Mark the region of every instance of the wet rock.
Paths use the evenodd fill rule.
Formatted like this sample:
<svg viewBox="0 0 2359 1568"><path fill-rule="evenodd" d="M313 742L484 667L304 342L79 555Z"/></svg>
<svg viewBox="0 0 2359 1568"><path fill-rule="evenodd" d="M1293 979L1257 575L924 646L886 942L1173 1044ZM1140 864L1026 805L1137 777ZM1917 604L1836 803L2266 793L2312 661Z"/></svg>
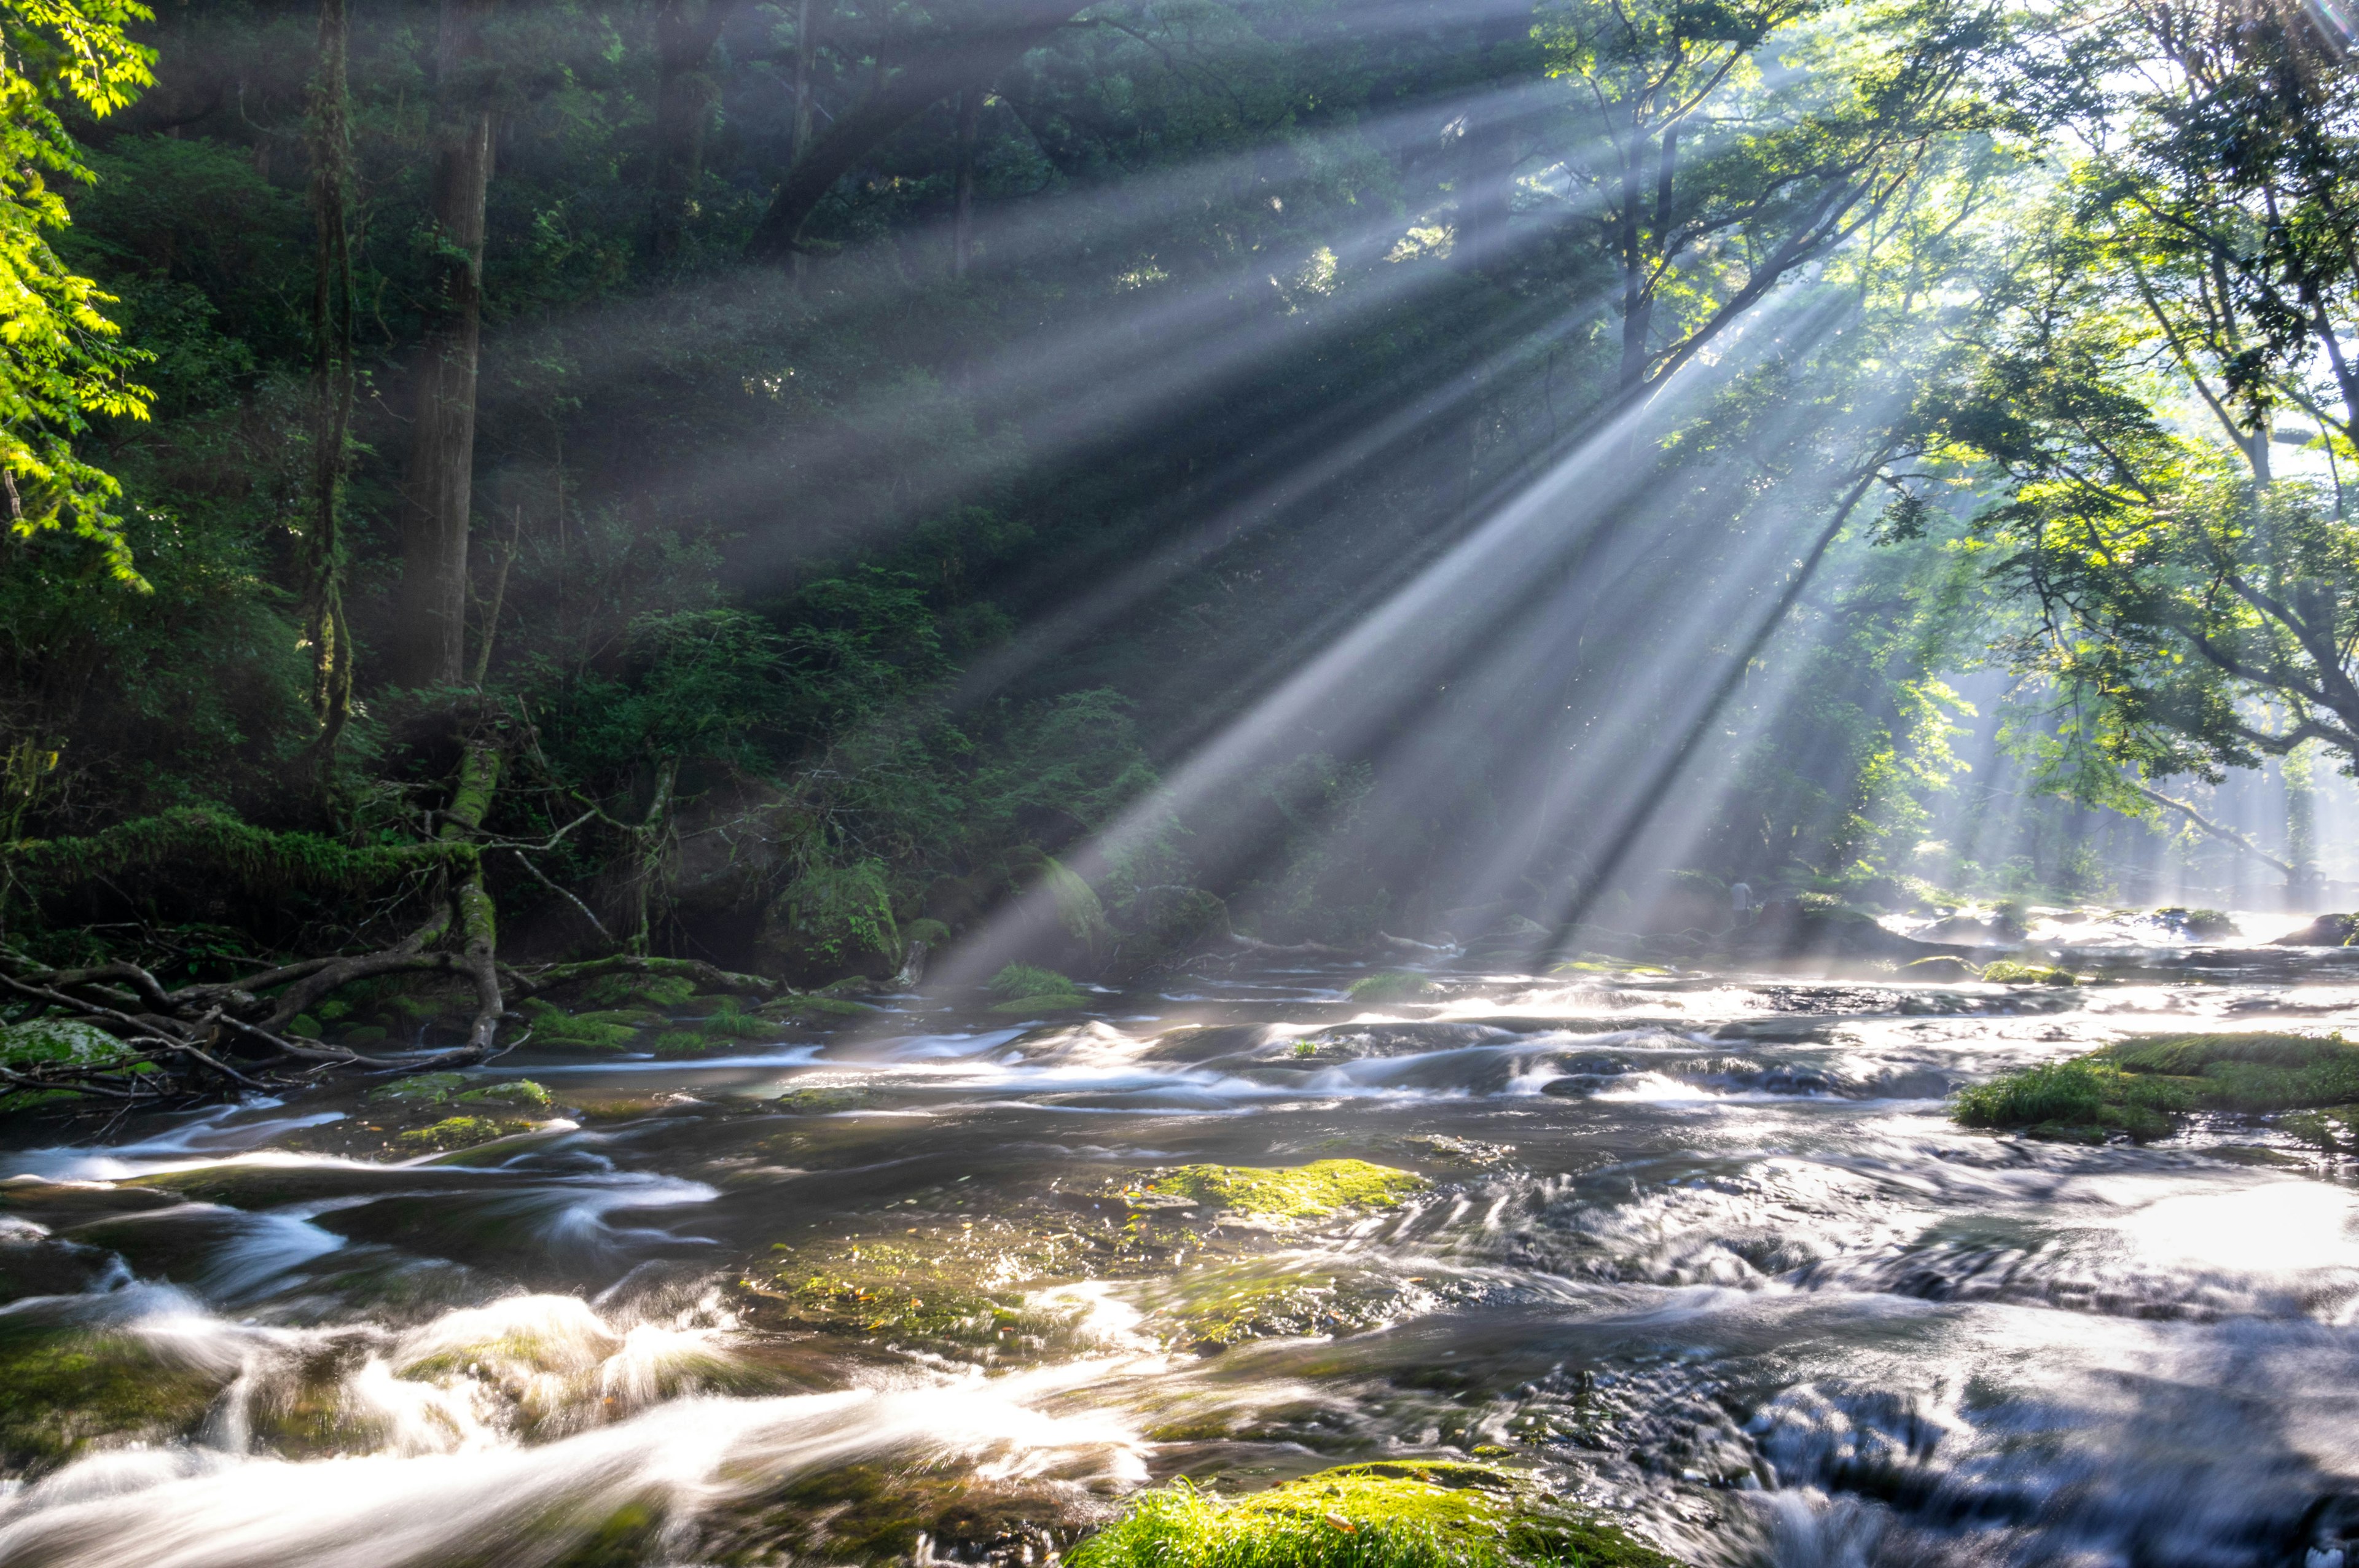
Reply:
<svg viewBox="0 0 2359 1568"><path fill-rule="evenodd" d="M2273 940L2269 946L2344 946L2354 945L2354 935L2359 934L2359 914L2329 914L2318 917L2301 928Z"/></svg>
<svg viewBox="0 0 2359 1568"><path fill-rule="evenodd" d="M1438 1460L1400 1460L1340 1466L1233 1500L1180 1483L1133 1498L1122 1516L1071 1553L1072 1568L1220 1568L1243 1560L1263 1568L1356 1568L1377 1562L1390 1568L1520 1568L1524 1565L1578 1563L1584 1568L1676 1568L1673 1560L1602 1517L1557 1498L1529 1474L1496 1466Z"/></svg>
<svg viewBox="0 0 2359 1568"><path fill-rule="evenodd" d="M1917 931L1914 935L1919 941L1974 946L2000 946L2013 945L2022 940L2025 931L2021 922L2002 917L1984 921L1962 915L1952 915Z"/></svg>
<svg viewBox="0 0 2359 1568"><path fill-rule="evenodd" d="M1295 1167L1245 1167L1202 1164L1157 1172L1136 1184L1143 1193L1183 1196L1215 1209L1263 1219L1291 1220L1321 1217L1349 1208L1388 1208L1430 1184L1416 1173L1354 1159L1320 1161Z"/></svg>

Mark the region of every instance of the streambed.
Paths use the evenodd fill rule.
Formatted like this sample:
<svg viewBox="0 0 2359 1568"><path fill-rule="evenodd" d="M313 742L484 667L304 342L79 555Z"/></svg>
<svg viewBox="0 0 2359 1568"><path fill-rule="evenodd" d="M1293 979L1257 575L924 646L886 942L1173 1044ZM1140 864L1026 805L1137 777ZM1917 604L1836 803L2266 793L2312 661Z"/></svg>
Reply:
<svg viewBox="0 0 2359 1568"><path fill-rule="evenodd" d="M1941 1100L1961 1085L2155 1029L2331 1028L2359 1012L2359 967L2342 952L2112 945L2065 957L2104 982L2071 989L1610 970L1546 978L1439 970L1434 999L1371 1008L1344 998L1352 968L1194 977L1033 1021L963 1000L897 997L826 1031L791 1023L688 1059L521 1050L469 1081L545 1085L548 1108L505 1100L484 1144L426 1153L439 1115L344 1089L116 1129L106 1145L60 1145L20 1119L0 1165L0 1433L15 1479L0 1496L0 1563L71 1565L1043 1562L1139 1487L1176 1476L1245 1490L1356 1458L1482 1456L1523 1465L1692 1563L2342 1564L2359 1542L2359 1201L2343 1166L2261 1124L2216 1119L2150 1146L2042 1144L1951 1127ZM1284 1168L1352 1159L1424 1178L1390 1205L1242 1219L1169 1173L1189 1164Z"/></svg>

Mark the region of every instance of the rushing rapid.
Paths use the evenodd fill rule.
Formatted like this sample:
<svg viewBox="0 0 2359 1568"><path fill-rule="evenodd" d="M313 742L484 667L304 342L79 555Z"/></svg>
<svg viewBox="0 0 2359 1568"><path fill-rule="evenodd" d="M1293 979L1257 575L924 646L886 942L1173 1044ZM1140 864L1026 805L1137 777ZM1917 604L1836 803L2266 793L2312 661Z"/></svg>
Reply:
<svg viewBox="0 0 2359 1568"><path fill-rule="evenodd" d="M2104 979L2074 989L1621 970L1535 978L1437 969L1430 1000L1374 1007L1344 997L1353 968L1186 977L1049 1019L1006 1019L963 999L894 997L828 1035L789 1025L691 1057L517 1052L470 1081L545 1084L549 1108L477 1148L410 1153L395 1101L327 1090L44 1145L27 1123L0 1167L0 1431L16 1476L0 1495L0 1563L97 1567L1042 1560L1147 1483L1178 1475L1251 1487L1356 1456L1473 1454L1527 1465L1695 1564L2277 1564L2340 1568L2359 1534L2359 1200L2336 1162L2263 1125L2214 1118L2148 1146L2049 1144L1960 1130L1944 1114L1954 1088L2144 1030L2333 1027L2359 1009L2359 969L2338 954L2133 945L2133 932L2068 956ZM1150 1173L1183 1165L1281 1167L1362 1160L1424 1178L1399 1200L1258 1217L1152 1189Z"/></svg>

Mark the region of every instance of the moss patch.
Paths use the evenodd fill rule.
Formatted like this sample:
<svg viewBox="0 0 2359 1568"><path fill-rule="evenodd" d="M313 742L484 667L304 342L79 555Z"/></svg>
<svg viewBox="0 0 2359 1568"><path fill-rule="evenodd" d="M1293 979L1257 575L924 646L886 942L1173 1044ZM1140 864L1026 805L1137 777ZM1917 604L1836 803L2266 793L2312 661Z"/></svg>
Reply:
<svg viewBox="0 0 2359 1568"><path fill-rule="evenodd" d="M2056 968L2027 964L2011 960L2000 960L1985 966L1981 972L1981 979L1987 983L2006 984L2035 984L2070 986L2077 984L2077 978L2071 972Z"/></svg>
<svg viewBox="0 0 2359 1568"><path fill-rule="evenodd" d="M553 1102L551 1093L546 1087L528 1079L520 1079L484 1087L461 1093L456 1097L460 1103L500 1103L547 1108Z"/></svg>
<svg viewBox="0 0 2359 1568"><path fill-rule="evenodd" d="M642 1028L668 1022L658 1013L631 1011L616 1011L571 1013L530 998L522 1006L530 1020L536 1044L567 1046L595 1050L625 1050L640 1045Z"/></svg>
<svg viewBox="0 0 2359 1568"><path fill-rule="evenodd" d="M1088 1001L1072 980L1060 973L1027 965L1009 964L995 975L986 988L1002 1000L990 1008L994 1012L1014 1015L1074 1010L1085 1007Z"/></svg>
<svg viewBox="0 0 2359 1568"><path fill-rule="evenodd" d="M1299 1167L1272 1168L1191 1165L1153 1174L1142 1184L1147 1193L1183 1198L1256 1217L1272 1218L1316 1217L1347 1207L1392 1207L1404 1196L1429 1184L1416 1173L1354 1159L1318 1161Z"/></svg>
<svg viewBox="0 0 2359 1568"><path fill-rule="evenodd" d="M2359 1102L2359 1046L2331 1037L2254 1033L2147 1036L2125 1041L2085 1055L2010 1075L1958 1095L1952 1115L1966 1126L2024 1130L2038 1137L2090 1141L2122 1132L2140 1141L2169 1133L2175 1114L2198 1110L2263 1116Z"/></svg>
<svg viewBox="0 0 2359 1568"><path fill-rule="evenodd" d="M163 1441L190 1430L234 1373L233 1369L203 1370L169 1364L135 1336L27 1326L0 1334L0 1464L13 1470L45 1470L70 1460L89 1446Z"/></svg>
<svg viewBox="0 0 2359 1568"><path fill-rule="evenodd" d="M462 1089L464 1077L455 1071L412 1076L372 1089L364 1098L369 1103L440 1104Z"/></svg>
<svg viewBox="0 0 2359 1568"><path fill-rule="evenodd" d="M1560 1504L1518 1472L1469 1464L1389 1462L1330 1469L1240 1499L1223 1499L1182 1483L1138 1495L1120 1519L1082 1543L1069 1558L1074 1568L1512 1568L1538 1563L1571 1568L1676 1568L1672 1560L1596 1516Z"/></svg>
<svg viewBox="0 0 2359 1568"><path fill-rule="evenodd" d="M1353 1000L1369 1003L1379 1003L1416 1000L1431 995L1437 989L1432 981L1425 976L1407 971L1382 971L1357 979L1346 988L1346 995Z"/></svg>
<svg viewBox="0 0 2359 1568"><path fill-rule="evenodd" d="M527 1120L469 1116L449 1117L428 1127L400 1133L398 1141L405 1146L449 1150L468 1148L532 1130L537 1124Z"/></svg>

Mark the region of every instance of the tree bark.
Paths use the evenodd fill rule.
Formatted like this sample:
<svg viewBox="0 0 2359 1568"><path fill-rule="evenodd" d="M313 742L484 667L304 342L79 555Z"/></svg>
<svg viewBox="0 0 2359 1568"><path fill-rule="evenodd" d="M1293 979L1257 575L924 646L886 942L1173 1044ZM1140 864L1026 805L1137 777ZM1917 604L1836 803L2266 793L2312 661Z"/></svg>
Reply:
<svg viewBox="0 0 2359 1568"><path fill-rule="evenodd" d="M495 0L443 0L438 42L432 184L436 252L431 263L428 325L417 371L416 415L406 487L400 604L402 645L397 664L397 678L411 686L455 685L463 677L468 551L487 189L493 156L492 69L484 57L482 34Z"/></svg>
<svg viewBox="0 0 2359 1568"><path fill-rule="evenodd" d="M718 98L718 90L704 69L734 0L662 0L654 18L658 72L655 124L657 142L652 247L656 260L668 265L677 259L701 178L704 140Z"/></svg>
<svg viewBox="0 0 2359 1568"><path fill-rule="evenodd" d="M350 711L353 675L353 647L341 599L344 550L341 535L342 497L356 383L353 335L353 293L349 238L349 135L347 74L347 17L344 0L322 0L318 27L317 66L308 118L312 168L310 194L315 230L315 273L312 314L313 351L311 514L303 564L303 620L314 663L313 703L321 725L314 753L324 782Z"/></svg>

